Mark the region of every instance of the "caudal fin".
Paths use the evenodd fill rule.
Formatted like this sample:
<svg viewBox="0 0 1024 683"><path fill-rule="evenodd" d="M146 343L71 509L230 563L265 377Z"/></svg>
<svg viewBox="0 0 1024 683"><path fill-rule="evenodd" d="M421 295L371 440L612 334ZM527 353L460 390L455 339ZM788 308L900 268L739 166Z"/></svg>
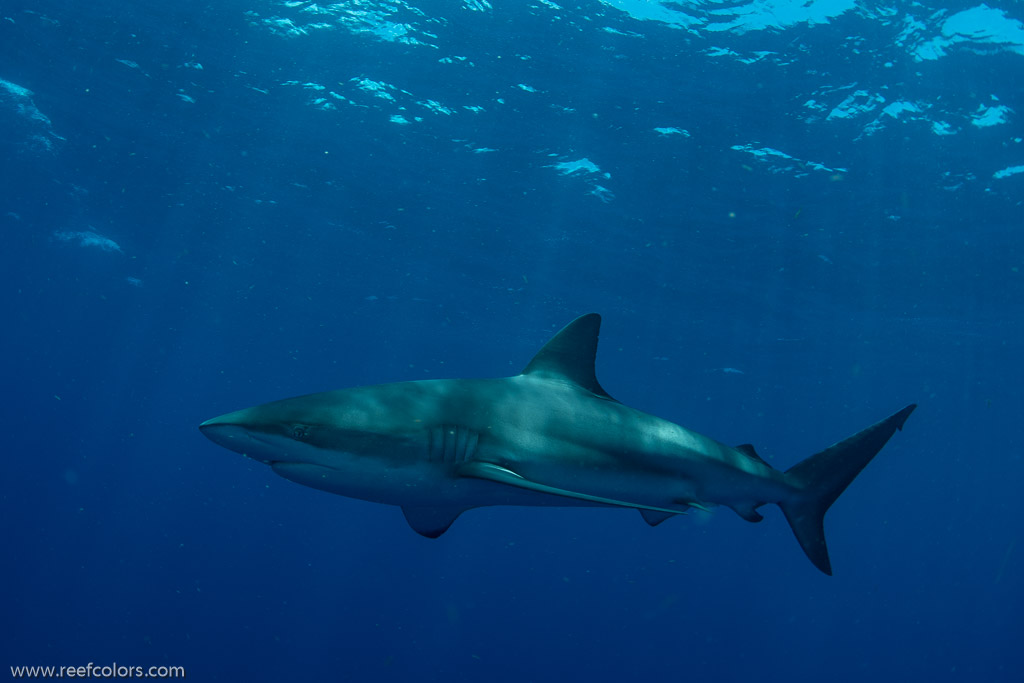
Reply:
<svg viewBox="0 0 1024 683"><path fill-rule="evenodd" d="M802 492L779 504L805 554L818 569L828 575L832 574L825 538L823 523L825 513L838 497L882 448L897 430L901 430L905 421L917 406L913 403L893 415L799 463L785 472L788 480Z"/></svg>

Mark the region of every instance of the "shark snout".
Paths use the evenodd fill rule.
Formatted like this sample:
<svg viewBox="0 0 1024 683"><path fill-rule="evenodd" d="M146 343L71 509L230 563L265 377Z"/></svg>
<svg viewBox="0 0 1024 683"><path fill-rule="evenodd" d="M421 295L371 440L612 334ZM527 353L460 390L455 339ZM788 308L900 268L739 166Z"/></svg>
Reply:
<svg viewBox="0 0 1024 683"><path fill-rule="evenodd" d="M264 430L258 418L251 409L243 409L207 420L199 425L200 432L214 443L231 450L263 461L268 440L260 437Z"/></svg>
<svg viewBox="0 0 1024 683"><path fill-rule="evenodd" d="M244 409L207 420L199 425L200 432L215 444L255 460L268 464L276 462L302 461L303 456L296 447L296 442L284 434L278 425L261 420L259 410Z"/></svg>
<svg viewBox="0 0 1024 683"><path fill-rule="evenodd" d="M234 451L243 452L246 445L252 441L249 430L235 420L231 419L235 414L229 414L207 420L199 425L200 432L214 443Z"/></svg>

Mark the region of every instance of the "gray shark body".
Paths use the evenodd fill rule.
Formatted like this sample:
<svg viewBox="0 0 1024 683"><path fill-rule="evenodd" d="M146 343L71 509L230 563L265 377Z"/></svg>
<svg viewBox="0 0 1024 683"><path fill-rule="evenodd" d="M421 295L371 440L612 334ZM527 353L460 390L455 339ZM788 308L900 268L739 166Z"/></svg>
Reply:
<svg viewBox="0 0 1024 683"><path fill-rule="evenodd" d="M367 386L286 399L230 413L204 422L199 428L213 442L269 465L280 476L307 486L350 497L401 507L412 529L429 538L441 535L464 510L488 505L573 506L612 506L638 509L649 524L655 525L692 507L727 506L749 521L761 521L757 508L770 502L780 506L809 559L823 572L831 574L822 521L829 506L883 446L914 409L912 405L783 472L770 467L748 444L734 448L616 401L599 385L594 371L600 316L591 313L572 322L545 345L520 375L498 379L429 380Z"/></svg>

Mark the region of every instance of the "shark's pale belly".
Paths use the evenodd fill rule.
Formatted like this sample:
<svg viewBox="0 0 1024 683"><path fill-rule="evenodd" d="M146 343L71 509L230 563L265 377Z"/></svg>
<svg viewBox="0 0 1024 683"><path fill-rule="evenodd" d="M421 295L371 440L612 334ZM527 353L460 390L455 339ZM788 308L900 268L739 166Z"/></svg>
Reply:
<svg viewBox="0 0 1024 683"><path fill-rule="evenodd" d="M599 504L521 489L482 479L454 476L428 464L422 464L399 468L381 468L375 472L365 467L338 468L302 463L277 462L271 468L281 477L302 485L340 495L368 501L404 507L451 506L466 508L494 505L531 506L590 506Z"/></svg>

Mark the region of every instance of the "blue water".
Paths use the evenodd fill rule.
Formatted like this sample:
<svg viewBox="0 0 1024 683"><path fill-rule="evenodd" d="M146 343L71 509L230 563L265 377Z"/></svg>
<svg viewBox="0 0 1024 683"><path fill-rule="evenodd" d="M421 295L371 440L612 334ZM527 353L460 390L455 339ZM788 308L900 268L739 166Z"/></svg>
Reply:
<svg viewBox="0 0 1024 683"><path fill-rule="evenodd" d="M4 406L0 500L3 535L0 665L180 665L192 680L500 681L1019 681L1024 633L1024 420L1024 237L1024 11L1019 3L816 0L501 2L495 0L302 2L5 0L0 6L0 377ZM413 534L398 510L302 488L202 438L196 425L226 411L303 393L393 380L515 375L556 329L591 310L604 316L597 376L615 398L729 443L755 443L763 458L782 469L914 401L921 407L826 517L835 577L823 576L805 559L776 507L756 526L723 509L648 527L632 510L488 508L467 512L436 542Z"/></svg>

